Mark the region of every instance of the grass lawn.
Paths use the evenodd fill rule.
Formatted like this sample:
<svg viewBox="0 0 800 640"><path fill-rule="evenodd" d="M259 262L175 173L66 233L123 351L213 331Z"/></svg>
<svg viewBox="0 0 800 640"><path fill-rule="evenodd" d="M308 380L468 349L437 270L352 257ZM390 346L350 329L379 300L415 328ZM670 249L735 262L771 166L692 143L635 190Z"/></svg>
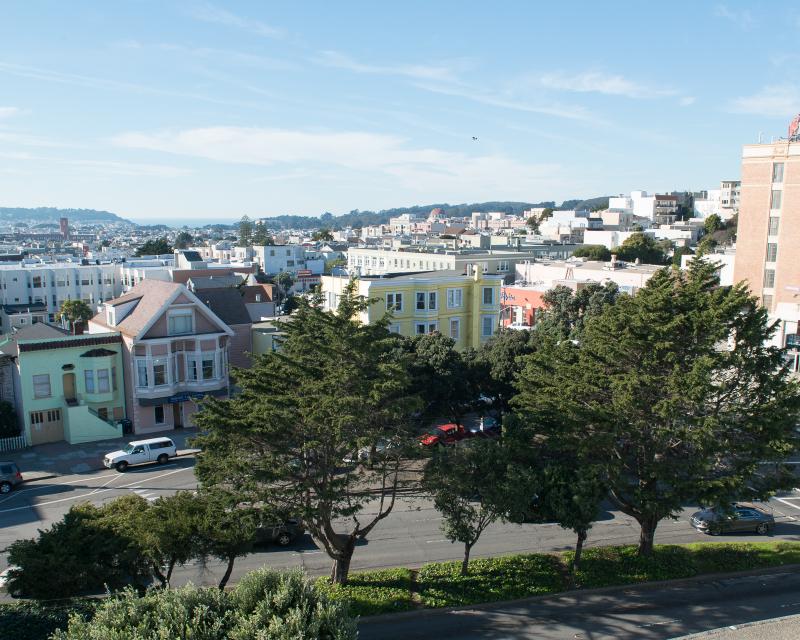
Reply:
<svg viewBox="0 0 800 640"><path fill-rule="evenodd" d="M404 568L355 573L351 574L347 584L343 586L329 584L327 577L316 579L316 586L333 597L347 599L351 604L351 612L356 615L373 615L407 610L414 607L411 598L411 571Z"/></svg>

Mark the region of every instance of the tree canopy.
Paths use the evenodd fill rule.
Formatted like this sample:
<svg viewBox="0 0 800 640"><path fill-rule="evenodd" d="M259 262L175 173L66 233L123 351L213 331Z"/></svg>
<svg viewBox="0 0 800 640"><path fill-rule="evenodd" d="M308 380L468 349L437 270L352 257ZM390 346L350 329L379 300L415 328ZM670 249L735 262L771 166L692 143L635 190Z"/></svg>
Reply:
<svg viewBox="0 0 800 640"><path fill-rule="evenodd" d="M86 322L93 317L94 314L90 306L82 300L77 299L73 300L67 300L63 301L58 313L60 319L68 324L72 332L75 333L77 324Z"/></svg>
<svg viewBox="0 0 800 640"><path fill-rule="evenodd" d="M173 247L168 242L166 238L162 237L163 238L153 239L147 241L136 249L135 256L139 257L143 256L158 255L164 255L173 253Z"/></svg>
<svg viewBox="0 0 800 640"><path fill-rule="evenodd" d="M637 231L627 238L620 247L615 248L610 252L617 255L620 260L630 262L634 262L638 259L641 263L658 265L665 264L666 258L664 251L658 244L652 235Z"/></svg>
<svg viewBox="0 0 800 640"><path fill-rule="evenodd" d="M584 245L577 247L573 253L573 256L578 257L585 257L591 260L600 261L609 261L611 258L611 251L603 245Z"/></svg>
<svg viewBox="0 0 800 640"><path fill-rule="evenodd" d="M520 418L543 438L578 448L602 463L610 501L623 512L636 519L641 528L640 554L651 553L656 526L664 518L676 517L685 504L726 504L734 500L764 497L788 477L781 473L760 476L758 472L763 461L780 461L800 444L795 427L800 409L799 385L791 380L780 349L768 346L774 327L769 324L767 314L743 284L720 288L715 265L694 259L687 270L664 269L656 273L635 296L623 295L586 321L578 343L548 339L530 356L519 381L519 394L514 402Z"/></svg>
<svg viewBox="0 0 800 640"><path fill-rule="evenodd" d="M364 326L356 318L369 302L357 298L352 282L342 297L337 313L322 311L321 299L301 300L292 320L284 325L285 336L280 351L258 356L251 369L233 372L240 393L228 400L207 399L195 422L206 434L197 439L203 451L198 457L197 472L204 486L221 486L240 493L244 499L269 505L277 512L302 518L317 546L333 560L331 577L334 582L346 582L356 542L366 537L392 510L401 478L400 471L407 462L402 447L389 447L371 469L342 463L360 448L374 446L379 440L399 444L408 441L412 433L412 415L421 405L411 393L407 359L397 355L396 337L387 330L387 320ZM369 500L375 500L376 511L363 514Z"/></svg>

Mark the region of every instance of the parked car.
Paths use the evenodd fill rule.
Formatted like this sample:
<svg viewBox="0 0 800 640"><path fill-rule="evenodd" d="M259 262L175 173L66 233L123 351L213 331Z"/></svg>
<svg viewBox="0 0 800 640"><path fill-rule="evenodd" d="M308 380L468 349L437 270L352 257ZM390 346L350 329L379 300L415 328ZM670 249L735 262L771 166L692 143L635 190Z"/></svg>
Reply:
<svg viewBox="0 0 800 640"><path fill-rule="evenodd" d="M22 475L15 462L7 461L9 462L3 461L0 464L0 494L7 494L17 485L23 481Z"/></svg>
<svg viewBox="0 0 800 640"><path fill-rule="evenodd" d="M123 472L131 465L152 462L164 464L172 457L177 455L176 445L171 439L164 437L130 442L124 449L111 452L104 456L103 463L106 468L116 468L118 472Z"/></svg>
<svg viewBox="0 0 800 640"><path fill-rule="evenodd" d="M294 540L305 532L305 528L301 520L292 518L287 520L281 524L266 524L259 526L256 530L256 542L261 544L266 543L275 543L281 546L287 546Z"/></svg>
<svg viewBox="0 0 800 640"><path fill-rule="evenodd" d="M501 432L501 426L497 420L490 416L486 416L479 419L478 423L472 425L469 429L469 435L475 437L473 436L495 437L499 436Z"/></svg>
<svg viewBox="0 0 800 640"><path fill-rule="evenodd" d="M734 503L729 510L724 510L709 508L698 511L693 514L690 521L693 527L700 532L712 535L731 532L753 532L763 535L767 534L775 526L774 516L763 508L750 503Z"/></svg>
<svg viewBox="0 0 800 640"><path fill-rule="evenodd" d="M9 595L13 595L8 592L8 587L12 572L20 568L12 565L8 567L0 573L0 593L6 593Z"/></svg>
<svg viewBox="0 0 800 640"><path fill-rule="evenodd" d="M438 426L428 433L419 438L420 446L429 447L439 445L451 445L465 438L467 434L463 426L452 423Z"/></svg>
<svg viewBox="0 0 800 640"><path fill-rule="evenodd" d="M367 446L359 448L358 450L349 454L343 458L343 462L350 464L365 464L370 462L373 456L377 458L398 446L397 442L382 438L376 441L374 448L374 452L372 447Z"/></svg>

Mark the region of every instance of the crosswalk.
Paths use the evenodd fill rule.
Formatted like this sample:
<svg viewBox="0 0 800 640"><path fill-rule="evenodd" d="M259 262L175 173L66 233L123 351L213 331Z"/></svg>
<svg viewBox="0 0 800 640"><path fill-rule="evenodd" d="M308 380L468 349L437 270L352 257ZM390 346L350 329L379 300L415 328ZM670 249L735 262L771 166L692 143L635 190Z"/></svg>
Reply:
<svg viewBox="0 0 800 640"><path fill-rule="evenodd" d="M132 487L131 490L137 495L141 497L150 502L154 502L159 496L146 488L138 487Z"/></svg>

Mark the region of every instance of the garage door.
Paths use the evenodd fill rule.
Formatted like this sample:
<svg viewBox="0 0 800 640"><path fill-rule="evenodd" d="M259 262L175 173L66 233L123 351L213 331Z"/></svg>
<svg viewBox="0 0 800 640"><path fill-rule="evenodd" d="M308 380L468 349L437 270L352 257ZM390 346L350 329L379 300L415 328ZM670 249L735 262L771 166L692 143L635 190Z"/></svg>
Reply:
<svg viewBox="0 0 800 640"><path fill-rule="evenodd" d="M51 409L49 410L35 411L30 413L31 423L31 444L34 445L51 442L55 442L64 440L64 434L61 409Z"/></svg>

